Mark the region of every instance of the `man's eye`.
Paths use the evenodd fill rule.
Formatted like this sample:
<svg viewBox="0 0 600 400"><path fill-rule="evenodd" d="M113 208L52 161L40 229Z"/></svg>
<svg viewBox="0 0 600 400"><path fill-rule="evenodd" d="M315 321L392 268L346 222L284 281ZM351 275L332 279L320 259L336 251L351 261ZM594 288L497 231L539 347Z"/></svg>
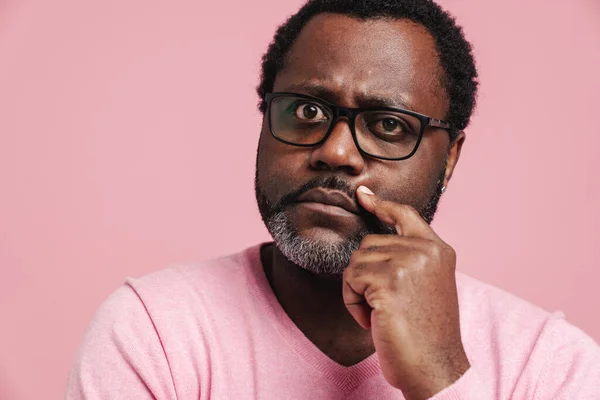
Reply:
<svg viewBox="0 0 600 400"><path fill-rule="evenodd" d="M384 135L393 135L409 133L409 131L405 122L397 118L387 117L389 118L382 118L372 122L369 126L370 130L374 133Z"/></svg>
<svg viewBox="0 0 600 400"><path fill-rule="evenodd" d="M296 118L301 120L316 121L327 119L323 112L319 106L311 103L305 103L297 106L295 113Z"/></svg>
<svg viewBox="0 0 600 400"><path fill-rule="evenodd" d="M392 132L396 131L399 127L401 127L397 119L388 118L386 119L381 120L381 125L384 131L388 132Z"/></svg>

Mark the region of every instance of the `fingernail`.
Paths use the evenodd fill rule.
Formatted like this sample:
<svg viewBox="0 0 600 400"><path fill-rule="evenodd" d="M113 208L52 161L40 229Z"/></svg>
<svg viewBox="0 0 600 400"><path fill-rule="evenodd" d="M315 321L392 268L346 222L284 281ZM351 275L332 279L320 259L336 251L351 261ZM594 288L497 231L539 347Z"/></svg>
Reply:
<svg viewBox="0 0 600 400"><path fill-rule="evenodd" d="M357 190L367 194L370 195L374 195L374 194L370 189L365 186L359 186Z"/></svg>

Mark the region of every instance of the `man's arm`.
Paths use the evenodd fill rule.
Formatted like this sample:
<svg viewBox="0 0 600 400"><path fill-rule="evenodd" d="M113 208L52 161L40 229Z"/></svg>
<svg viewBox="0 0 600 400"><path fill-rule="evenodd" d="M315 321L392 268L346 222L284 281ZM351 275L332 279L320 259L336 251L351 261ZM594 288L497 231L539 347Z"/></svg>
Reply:
<svg viewBox="0 0 600 400"><path fill-rule="evenodd" d="M401 390L406 398L412 400L478 400L495 398L494 393L500 393L495 386L509 377L491 377L477 370L477 365L471 365L462 344L455 276L455 253L411 207L383 200L364 187L357 189L357 198L363 207L385 223L395 226L397 235L367 235L353 255L343 277L343 296L347 309L361 326L371 331L383 374L389 384ZM518 373L519 377L509 395L514 400L600 399L600 349L592 339L560 318L551 318L531 351L524 354L496 354L497 359L523 357L527 360L527 366Z"/></svg>
<svg viewBox="0 0 600 400"><path fill-rule="evenodd" d="M600 347L592 339L579 329L569 323L562 318L554 318L549 325L548 333L545 340L537 351L539 356L544 355L545 359L538 382L530 397L535 400L544 400L548 399L565 400L569 399L596 400L600 399Z"/></svg>
<svg viewBox="0 0 600 400"><path fill-rule="evenodd" d="M142 301L130 286L125 285L112 294L104 303L97 312L84 337L79 349L68 380L66 395L67 400L92 399L176 399L174 386L166 356L153 323Z"/></svg>
<svg viewBox="0 0 600 400"><path fill-rule="evenodd" d="M553 316L549 321L529 357L528 364L522 372L514 390L506 395L515 400L600 400L600 347L589 336L560 317ZM476 366L472 366L464 375L452 385L434 396L429 400L469 400L493 398L494 391L493 380L479 374Z"/></svg>

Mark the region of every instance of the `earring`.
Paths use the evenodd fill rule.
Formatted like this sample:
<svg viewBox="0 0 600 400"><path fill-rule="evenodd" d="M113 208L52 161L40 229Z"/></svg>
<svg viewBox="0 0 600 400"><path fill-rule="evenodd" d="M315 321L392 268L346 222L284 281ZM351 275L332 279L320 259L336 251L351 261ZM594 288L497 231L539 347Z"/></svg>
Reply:
<svg viewBox="0 0 600 400"><path fill-rule="evenodd" d="M446 188L444 185L441 189L441 193L443 194L446 190Z"/></svg>

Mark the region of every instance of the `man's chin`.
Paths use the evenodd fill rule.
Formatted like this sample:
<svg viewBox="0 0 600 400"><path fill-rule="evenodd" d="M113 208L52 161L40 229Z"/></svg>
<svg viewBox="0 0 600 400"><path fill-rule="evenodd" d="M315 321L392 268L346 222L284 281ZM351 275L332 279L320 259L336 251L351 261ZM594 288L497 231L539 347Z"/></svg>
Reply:
<svg viewBox="0 0 600 400"><path fill-rule="evenodd" d="M343 246L353 238L357 236L356 234L350 235L346 232L342 232L324 227L320 227L310 227L296 230L298 237L304 242L314 243L316 245L323 248Z"/></svg>
<svg viewBox="0 0 600 400"><path fill-rule="evenodd" d="M337 232L323 228L314 228L292 233L288 232L276 231L272 232L275 244L283 256L290 262L316 275L325 276L337 277L341 276L348 264L352 253L360 246L360 239L356 237L349 238Z"/></svg>
<svg viewBox="0 0 600 400"><path fill-rule="evenodd" d="M351 221L347 219L336 219L303 212L295 207L286 207L288 208L271 214L261 209L261 215L280 253L290 262L316 275L329 276L341 276L348 264L352 253L359 247L364 227L359 221Z"/></svg>

